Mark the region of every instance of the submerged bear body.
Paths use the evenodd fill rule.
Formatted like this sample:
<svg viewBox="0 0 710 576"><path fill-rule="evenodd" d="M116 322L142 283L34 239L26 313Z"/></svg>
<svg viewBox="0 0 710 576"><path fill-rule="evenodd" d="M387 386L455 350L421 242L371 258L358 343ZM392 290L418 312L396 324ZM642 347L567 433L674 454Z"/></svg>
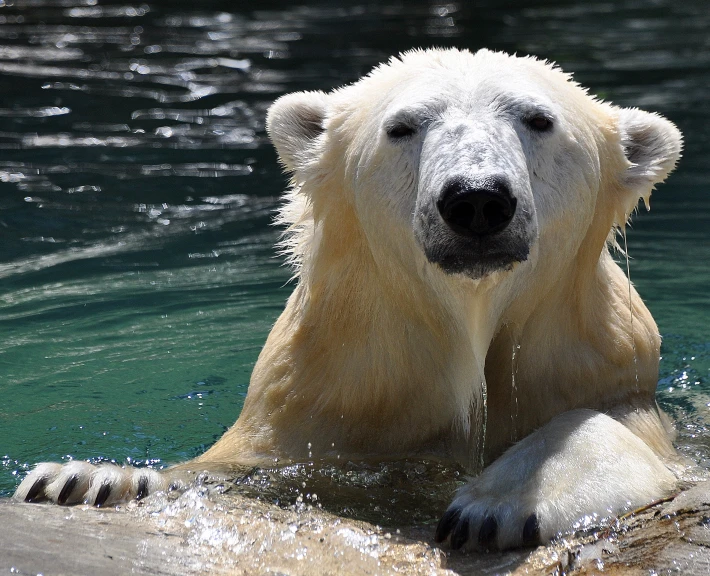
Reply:
<svg viewBox="0 0 710 576"><path fill-rule="evenodd" d="M431 50L409 52L381 66L356 83L330 93L309 92L286 95L270 108L266 127L284 166L294 178L279 220L287 226L286 245L299 282L272 331L254 369L246 402L237 423L206 453L181 467L284 461L426 456L457 461L479 475L460 491L436 531L440 540L451 536L451 545L502 548L547 540L585 516L610 514L666 495L677 482L669 467L675 455L655 400L660 340L653 318L608 251L616 229L623 227L632 211L673 168L681 152L681 134L667 119L634 109L621 109L594 99L558 69L540 61L486 51ZM86 465L76 470L42 464L19 486L18 498L109 502L162 488L167 475Z"/></svg>

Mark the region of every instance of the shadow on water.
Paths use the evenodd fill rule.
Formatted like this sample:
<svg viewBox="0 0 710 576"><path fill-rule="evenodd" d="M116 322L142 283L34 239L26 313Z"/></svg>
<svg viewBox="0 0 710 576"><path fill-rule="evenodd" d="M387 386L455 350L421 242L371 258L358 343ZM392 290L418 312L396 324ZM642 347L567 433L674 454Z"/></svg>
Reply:
<svg viewBox="0 0 710 576"><path fill-rule="evenodd" d="M392 527L432 525L430 537L433 536L433 528L450 502L451 496L464 481L465 477L462 469L429 461L408 461L374 463L346 462L339 464L299 464L269 468L253 468L234 475L235 480L223 483L225 491L271 503L283 508L295 510L319 508L342 517L365 521L384 527Z"/></svg>
<svg viewBox="0 0 710 576"><path fill-rule="evenodd" d="M487 47L554 59L592 91L621 105L637 105L663 113L675 121L687 136L680 172L653 197L654 210L629 232L632 279L648 302L665 337L659 389L661 404L677 419L681 451L708 467L708 327L710 319L706 262L710 261L708 184L710 49L707 38L710 16L705 0L674 2L669 0L448 2L259 2L257 8L222 1L202 5L179 1L115 2L96 0L6 0L0 4L0 378L1 494L10 494L30 463L71 457L141 461L157 466L195 456L237 419L254 360L290 289L289 274L272 250L279 233L268 224L285 182L263 130L267 106L282 93L305 89L328 89L354 80L391 55L414 46ZM284 505L321 504L312 495L329 494L328 507L337 514L388 524L428 524L442 512L459 480L458 471L432 464L415 463L312 469L306 466L254 471L240 477L234 490Z"/></svg>

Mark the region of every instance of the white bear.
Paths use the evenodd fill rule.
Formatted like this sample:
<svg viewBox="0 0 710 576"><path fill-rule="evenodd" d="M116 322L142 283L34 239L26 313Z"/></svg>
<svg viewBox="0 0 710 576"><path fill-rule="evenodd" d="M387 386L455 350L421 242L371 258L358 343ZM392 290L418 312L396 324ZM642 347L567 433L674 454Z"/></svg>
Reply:
<svg viewBox="0 0 710 576"><path fill-rule="evenodd" d="M660 338L652 317L608 250L638 202L673 170L683 143L676 126L656 114L616 107L593 98L561 70L545 62L493 52L437 49L409 52L384 64L356 83L330 93L304 92L283 96L269 110L266 128L293 183L280 219L288 228L285 244L300 279L255 365L245 406L235 425L205 454L176 468L198 470L217 466L315 460L426 457L459 462L478 475L460 490L437 528L436 538L457 547L504 548L545 541L588 516L612 514L666 495L676 487L669 430L655 402ZM19 485L17 499L103 505L165 488L170 474L76 463L40 465Z"/></svg>

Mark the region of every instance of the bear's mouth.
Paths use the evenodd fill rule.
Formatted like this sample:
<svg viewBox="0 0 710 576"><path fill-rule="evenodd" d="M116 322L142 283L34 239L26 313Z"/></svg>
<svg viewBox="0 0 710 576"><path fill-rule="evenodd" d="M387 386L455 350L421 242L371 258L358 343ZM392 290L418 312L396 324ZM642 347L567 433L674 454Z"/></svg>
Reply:
<svg viewBox="0 0 710 576"><path fill-rule="evenodd" d="M479 235L469 233L465 234L457 233L432 211L421 210L415 219L415 235L429 262L438 265L446 274L461 274L473 279L481 279L495 272L510 270L517 263L526 261L529 256L534 236L532 219L526 216L530 211L518 211L508 226L504 229L491 234Z"/></svg>
<svg viewBox="0 0 710 576"><path fill-rule="evenodd" d="M515 242L503 241L502 246L493 245L489 240L483 241L472 239L464 243L460 242L448 243L444 245L433 243L429 243L424 246L425 255L430 262L437 265L447 274L461 274L474 279L481 279L495 272L506 271L512 269L514 264L527 260L530 252L530 246L524 239L519 239Z"/></svg>

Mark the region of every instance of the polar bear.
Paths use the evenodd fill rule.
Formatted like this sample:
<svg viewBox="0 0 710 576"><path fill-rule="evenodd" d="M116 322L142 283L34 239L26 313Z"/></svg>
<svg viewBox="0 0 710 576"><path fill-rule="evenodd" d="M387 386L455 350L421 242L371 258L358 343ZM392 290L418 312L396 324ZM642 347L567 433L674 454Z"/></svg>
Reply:
<svg viewBox="0 0 710 576"><path fill-rule="evenodd" d="M382 65L356 83L331 92L301 92L282 97L268 110L267 131L293 181L279 220L287 226L285 245L299 281L256 362L244 407L235 425L202 456L177 468L199 469L223 465L363 458L432 458L459 462L477 476L460 489L436 530L436 539L460 547L500 549L543 542L585 518L613 514L669 494L677 484L670 430L655 401L660 339L655 322L608 249L634 209L675 166L683 143L674 124L655 114L612 106L591 96L558 68L543 61L484 50L431 49L407 52ZM166 488L170 473L75 463L38 465L17 488L17 499L104 505Z"/></svg>

